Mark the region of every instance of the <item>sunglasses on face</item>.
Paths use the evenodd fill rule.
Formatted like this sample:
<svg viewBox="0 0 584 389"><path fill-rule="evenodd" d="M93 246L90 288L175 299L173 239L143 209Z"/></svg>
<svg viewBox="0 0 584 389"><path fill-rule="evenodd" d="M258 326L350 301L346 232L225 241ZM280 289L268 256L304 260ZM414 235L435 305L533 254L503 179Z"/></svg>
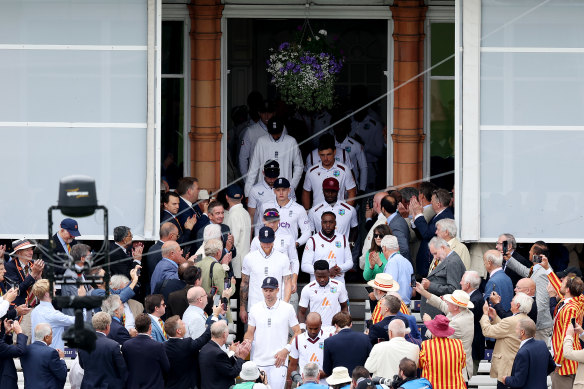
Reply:
<svg viewBox="0 0 584 389"><path fill-rule="evenodd" d="M384 236L384 234L378 234L374 233L373 236L375 239L379 238L383 238Z"/></svg>

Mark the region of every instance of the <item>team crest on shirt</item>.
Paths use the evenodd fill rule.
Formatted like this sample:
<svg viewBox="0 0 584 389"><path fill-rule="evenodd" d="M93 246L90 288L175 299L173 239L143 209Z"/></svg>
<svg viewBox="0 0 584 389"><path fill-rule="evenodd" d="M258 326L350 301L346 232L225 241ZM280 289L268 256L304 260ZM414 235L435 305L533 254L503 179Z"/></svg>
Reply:
<svg viewBox="0 0 584 389"><path fill-rule="evenodd" d="M340 172L339 170L335 170L333 173L334 176L336 177L340 176Z"/></svg>
<svg viewBox="0 0 584 389"><path fill-rule="evenodd" d="M291 209L289 212L289 217L292 217L293 216L293 212Z"/></svg>
<svg viewBox="0 0 584 389"><path fill-rule="evenodd" d="M340 241L337 241L336 240L335 245L337 248L341 248L341 242Z"/></svg>
<svg viewBox="0 0 584 389"><path fill-rule="evenodd" d="M331 293L336 293L337 291L337 287L331 287L330 290Z"/></svg>
<svg viewBox="0 0 584 389"><path fill-rule="evenodd" d="M345 149L346 151L350 153L351 151L351 147L349 146L348 145Z"/></svg>
<svg viewBox="0 0 584 389"><path fill-rule="evenodd" d="M319 349L323 349L324 347L324 342L319 342Z"/></svg>
<svg viewBox="0 0 584 389"><path fill-rule="evenodd" d="M341 216L345 215L345 210L344 209L340 209L339 211L339 215Z"/></svg>

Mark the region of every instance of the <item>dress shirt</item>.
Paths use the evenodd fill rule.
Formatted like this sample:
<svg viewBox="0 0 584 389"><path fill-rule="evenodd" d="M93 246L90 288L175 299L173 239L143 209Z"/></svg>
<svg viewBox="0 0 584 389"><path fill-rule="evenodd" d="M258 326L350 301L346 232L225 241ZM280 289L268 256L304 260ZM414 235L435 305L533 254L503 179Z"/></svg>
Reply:
<svg viewBox="0 0 584 389"><path fill-rule="evenodd" d="M392 275L393 279L398 282L400 287L398 291L404 303L409 304L411 300L412 289L411 284L411 276L413 273L413 268L410 261L408 260L398 252L394 252L388 259L383 272Z"/></svg>
<svg viewBox="0 0 584 389"><path fill-rule="evenodd" d="M196 339L203 334L206 328L207 315L205 313L200 307L189 305L189 306L183 315L183 320L187 328L187 333L184 335L193 338L191 339Z"/></svg>
<svg viewBox="0 0 584 389"><path fill-rule="evenodd" d="M55 349L59 349L64 350L65 345L62 339L62 335L65 329L75 323L75 317L66 315L54 308L51 302L41 301L33 310L31 314L31 319L32 339L36 338L34 330L37 324L42 323L47 323L51 326L53 333L53 340L50 346Z"/></svg>
<svg viewBox="0 0 584 389"><path fill-rule="evenodd" d="M529 337L531 338L528 338L524 340L523 339L520 343L519 349L521 349L522 346L527 342L532 339L533 339L533 337Z"/></svg>

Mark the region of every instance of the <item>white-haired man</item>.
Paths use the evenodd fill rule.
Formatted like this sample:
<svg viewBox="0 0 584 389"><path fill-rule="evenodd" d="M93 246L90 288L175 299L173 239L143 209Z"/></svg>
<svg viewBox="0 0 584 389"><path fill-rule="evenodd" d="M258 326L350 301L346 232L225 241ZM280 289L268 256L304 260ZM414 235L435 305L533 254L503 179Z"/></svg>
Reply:
<svg viewBox="0 0 584 389"><path fill-rule="evenodd" d="M143 304L133 299L129 299L125 301L120 292L120 297L124 307L124 327L130 331L135 328L135 316L139 315L140 313L144 312L144 308ZM116 293L117 291L124 290L128 285L133 285L134 281L130 284L130 280L126 276L122 275L113 275L110 280L110 288Z"/></svg>
<svg viewBox="0 0 584 389"><path fill-rule="evenodd" d="M63 388L67 377L67 367L64 358L64 351L48 347L52 344L53 336L53 332L49 323L39 323L34 328L34 342L29 345L24 355L20 357L24 378L25 387L30 388Z"/></svg>
<svg viewBox="0 0 584 389"><path fill-rule="evenodd" d="M445 240L453 251L457 253L460 257L467 270L470 270L471 263L469 250L464 244L457 239L457 228L454 219L443 219L436 222L436 236L437 236Z"/></svg>
<svg viewBox="0 0 584 389"><path fill-rule="evenodd" d="M492 292L495 291L501 298L501 305L504 310L509 310L511 300L513 297L513 285L511 280L507 274L502 270L503 256L498 250L489 250L484 254L483 261L486 270L489 275L489 278L485 286L484 293L484 298L485 300L490 297Z"/></svg>
<svg viewBox="0 0 584 389"><path fill-rule="evenodd" d="M480 324L480 320L483 314L482 307L484 301L483 296L479 289L481 282L481 278L477 271L466 271L460 283L462 290L470 296L470 301L475 305L471 308L474 318L474 336L472 345L473 375L476 375L481 360L484 359L485 341Z"/></svg>
<svg viewBox="0 0 584 389"><path fill-rule="evenodd" d="M413 268L411 262L400 253L400 248L398 244L398 239L392 235L385 235L381 241L381 246L384 256L388 259L384 269L384 273L391 274L393 278L400 285L399 293L403 302L409 304L411 299L412 293L411 278L412 280Z"/></svg>

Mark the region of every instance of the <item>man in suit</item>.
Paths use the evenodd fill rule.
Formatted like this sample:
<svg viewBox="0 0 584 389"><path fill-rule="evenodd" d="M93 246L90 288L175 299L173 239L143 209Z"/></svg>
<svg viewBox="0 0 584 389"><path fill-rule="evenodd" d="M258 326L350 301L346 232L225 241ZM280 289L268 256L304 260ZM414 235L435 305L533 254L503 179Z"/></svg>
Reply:
<svg viewBox="0 0 584 389"><path fill-rule="evenodd" d="M454 219L443 219L436 222L436 236L437 236L445 240L453 251L457 253L461 259L464 265L466 270L471 270L471 263L470 254L468 249L465 244L464 244L457 239L457 228Z"/></svg>
<svg viewBox="0 0 584 389"><path fill-rule="evenodd" d="M153 293L157 290L157 286L161 286L162 282L167 279L179 279L178 274L178 266L186 261L183 255L183 250L176 241L168 241L163 244L161 251L163 258L156 266L151 278L150 287L150 292Z"/></svg>
<svg viewBox="0 0 584 389"><path fill-rule="evenodd" d="M423 278L421 284L423 288L432 294L440 297L447 294L451 294L454 290L458 289L460 282L465 271L464 265L458 254L451 250L446 241L438 237L434 237L429 242L428 246L433 258L427 278ZM426 313L431 317L442 313L439 309L433 307L428 304L426 298L422 297L420 310L422 315Z"/></svg>
<svg viewBox="0 0 584 389"><path fill-rule="evenodd" d="M211 339L201 350L199 354L199 362L200 370L206 373L201 375L201 389L223 389L228 388L234 384L235 378L239 376L244 361L251 349L251 342L247 340L230 348L235 351L235 355L229 356L225 350L225 345L229 332L226 321L219 320L211 325Z"/></svg>
<svg viewBox="0 0 584 389"><path fill-rule="evenodd" d="M329 338L324 341L323 365L323 370L327 376L332 374L333 367L344 366L351 372L357 366L363 366L367 359L371 350L372 345L368 338L365 334L351 330L352 324L352 320L350 314L346 312L339 312L333 318L332 324L337 328L337 334ZM351 349L351 353L346 351Z"/></svg>
<svg viewBox="0 0 584 389"><path fill-rule="evenodd" d="M157 342L150 337L151 331L151 319L146 313L138 315L135 319L135 324L138 334L136 337L126 341L122 347L122 351L128 370L129 376L127 382L127 389L148 389L146 388L158 389L164 387L164 377L170 369L170 364L162 343Z"/></svg>
<svg viewBox="0 0 584 389"><path fill-rule="evenodd" d="M530 319L521 319L516 326L516 335L521 341L519 349L514 359L511 375L502 377L501 382L509 387L514 388L547 389L547 375L554 371L556 367L554 360L549 351L545 342L533 339L536 333L536 324Z"/></svg>
<svg viewBox="0 0 584 389"><path fill-rule="evenodd" d="M416 272L425 277L428 273L431 261L430 250L428 246L429 242L436 235L436 222L443 219L454 219L454 215L449 205L452 198L449 192L443 189L439 189L433 192L431 199L432 208L436 214L428 224L424 216L424 210L421 204L413 197L411 199L409 209L415 228L416 234L421 241L416 260Z"/></svg>
<svg viewBox="0 0 584 389"><path fill-rule="evenodd" d="M381 211L385 217L387 225L390 227L392 235L396 237L399 245L399 253L408 260L410 260L409 240L409 228L406 221L397 211L397 200L392 196L385 196L381 201Z"/></svg>
<svg viewBox="0 0 584 389"><path fill-rule="evenodd" d="M523 277L528 277L532 282L533 290L528 291L524 290L527 283L523 280L517 281L517 285L516 289L520 287L520 283L522 283L522 290L519 290L531 296L535 295L536 305L536 318L530 317L535 321L537 328L536 339L545 341L549 345L549 339L552 333L553 321L549 307L549 296L547 292L549 281L547 275L547 270L541 266L541 255L547 258L549 254L547 245L543 242L536 242L531 248L529 253L530 267L526 266L512 256L509 256L510 252L504 254L504 259L507 264L506 268L512 270L517 274Z"/></svg>
<svg viewBox="0 0 584 389"><path fill-rule="evenodd" d="M124 315L124 307L120 298L119 295L113 294L102 302L101 311L109 314L112 319L110 324L110 328L106 336L115 341L121 346L133 336L137 335L136 329L132 329L132 334L125 328L122 319Z"/></svg>
<svg viewBox="0 0 584 389"><path fill-rule="evenodd" d="M164 297L160 294L147 295L144 303L146 312L149 316L151 320L151 338L159 342L165 342L167 339L167 335L164 329L164 323L161 317L165 315L166 307Z"/></svg>
<svg viewBox="0 0 584 389"><path fill-rule="evenodd" d="M497 388L504 389L505 385L501 381L502 378L510 375L514 359L520 345L520 341L517 337L515 332L517 323L523 319L529 319L527 314L531 309L532 299L523 293L518 293L513 299L511 303L512 316L502 319L497 316L494 309L485 302L483 306L483 315L480 321L482 332L485 337L496 339L491 362L491 367L490 376L498 379Z"/></svg>
<svg viewBox="0 0 584 389"><path fill-rule="evenodd" d="M54 234L51 240L46 246L46 250L43 256L44 261L49 261L49 255L53 255L62 257L65 254L69 254L74 246L78 243L74 238L81 236L78 228L78 224L76 220L69 218L64 218L60 224L60 230ZM65 269L61 267L54 267L55 274L63 274ZM54 251L52 251L52 246L54 246Z"/></svg>
<svg viewBox="0 0 584 389"><path fill-rule="evenodd" d="M160 233L160 239L155 244L150 247L146 256L146 260L143 262L144 270L148 276L147 278L148 282L148 285L150 285L150 281L153 273L157 264L162 260L162 252L161 252L163 244L168 241L176 241L179 235L179 231L175 225L171 223L166 222L161 225L159 235Z"/></svg>
<svg viewBox="0 0 584 389"><path fill-rule="evenodd" d="M164 344L165 350L170 363L170 368L167 377L165 389L183 389L200 387L200 376L198 358L200 349L211 339L210 326L198 339L193 339L189 337L185 337L186 331L185 323L181 320L179 316L175 315L167 319L164 324L165 330L169 338Z"/></svg>
<svg viewBox="0 0 584 389"><path fill-rule="evenodd" d="M184 278L184 274L187 269L196 266L191 262L187 261L180 264L178 268L178 279L167 279L158 285L154 292L155 293L160 294L164 296L165 301L168 301L168 298L171 293L183 289L186 285ZM166 316L169 317L169 315Z"/></svg>
<svg viewBox="0 0 584 389"><path fill-rule="evenodd" d="M83 273L86 269L84 267L85 261L91 257L91 247L85 244L82 243L75 245L71 248L70 255L74 262L74 267L66 269L62 276L70 281L75 280L85 281L85 277ZM78 296L79 288L76 284L70 284L68 285L62 285L61 290L61 295L74 297ZM74 308L65 308L61 312L74 317ZM81 285L86 294L90 291L91 287L88 285Z"/></svg>
<svg viewBox="0 0 584 389"><path fill-rule="evenodd" d="M503 257L501 253L496 250L488 250L483 257L483 262L486 270L489 276L489 278L485 286L484 295L485 302L490 297L492 292L495 291L501 298L501 305L504 310L510 310L510 303L513 297L513 286L511 280L502 269Z"/></svg>
<svg viewBox="0 0 584 389"><path fill-rule="evenodd" d="M391 294L389 294L380 299L380 311L383 317L381 321L372 325L369 330L368 336L371 342L372 346L381 342L389 340L389 336L388 331L389 325L393 320L398 318L402 320L407 328L410 328L410 333L405 335L406 340L419 346L422 341L421 336L417 328L416 319L412 316L403 314L400 310L401 306L401 301L398 297ZM393 294L397 292L389 292Z"/></svg>
<svg viewBox="0 0 584 389"><path fill-rule="evenodd" d="M176 190L176 193L180 196L179 201L179 209L177 214L175 215L184 231L187 220L195 215L195 224L191 230L189 241L193 241L196 239L198 231L204 226L208 224L209 220L197 202L199 199L199 194L200 190L198 180L192 177L185 177L179 180ZM189 251L193 254L197 250L193 248Z"/></svg>
<svg viewBox="0 0 584 389"><path fill-rule="evenodd" d="M474 336L472 344L473 375L477 374L480 361L484 359L485 343L485 339L480 324L480 320L483 314L483 310L482 307L484 303L483 295L479 289L481 283L481 279L479 275L476 271L466 271L464 274L460 283L462 290L468 294L473 305L470 309L473 313L474 329Z"/></svg>
<svg viewBox="0 0 584 389"><path fill-rule="evenodd" d="M4 321L4 327L5 333L2 340L0 340L0 389L18 389L18 377L14 362L14 359L22 356L26 351L28 337L22 333L22 329L17 319L12 322L6 319ZM17 335L17 343L13 345L13 337L12 332Z"/></svg>
<svg viewBox="0 0 584 389"><path fill-rule="evenodd" d="M52 330L49 324L45 323L36 324L35 331L34 342L28 346L25 354L20 357L25 383L25 387L30 388L63 389L67 375L67 366L64 360L64 351L49 347L52 341Z"/></svg>
<svg viewBox="0 0 584 389"><path fill-rule="evenodd" d="M195 266L190 266L185 269L183 276L186 286L181 289L170 293L167 300L167 315L170 316L177 315L181 318L189 305L187 298L187 291L194 286L201 286L201 269Z"/></svg>
<svg viewBox="0 0 584 389"><path fill-rule="evenodd" d="M205 225L216 224L220 226L221 230L221 238L224 249L224 253L221 257L230 253L232 258L236 257L237 253L234 243L234 238L228 226L223 223L225 215L224 207L220 202L215 200L210 202L208 208L208 216L207 223L201 226L197 233L197 238L194 244L194 249L197 251L202 244L204 239L203 233Z"/></svg>
<svg viewBox="0 0 584 389"><path fill-rule="evenodd" d="M180 197L177 193L168 191L161 196L161 201L163 209L162 211L160 220L161 224L168 222L176 226L178 234L176 240L180 243L186 245L183 247L188 253L188 248L190 245L189 241L192 229L194 226L197 220L196 216L194 215L186 219L184 226L181 224L176 216L179 211L180 205Z"/></svg>
<svg viewBox="0 0 584 389"><path fill-rule="evenodd" d="M118 274L125 275L129 280L130 276L130 271L137 265L141 265L143 247L142 243L133 244L133 236L129 227L123 226L114 227L113 235L114 241L110 243L109 252L110 258L110 272L112 276Z"/></svg>
<svg viewBox="0 0 584 389"><path fill-rule="evenodd" d="M503 254L508 254L520 264L528 268L532 268L532 263L518 252L517 251L517 244L515 238L512 234L508 233L504 233L499 236L496 245L496 249ZM514 287L519 279L527 277L528 276L523 276L514 269L506 266L508 265L508 261L504 262L502 267L505 272L510 278ZM507 247L507 253L503 253L503 247L506 241Z"/></svg>
<svg viewBox="0 0 584 389"><path fill-rule="evenodd" d="M23 239L12 242L13 252L9 255L14 259L4 265L6 272L3 278L12 283L17 284L19 291L18 295L13 302L15 306L34 303L34 296L32 293L32 286L36 280L40 279L45 265L43 260L32 261L35 245L29 239Z"/></svg>
<svg viewBox="0 0 584 389"><path fill-rule="evenodd" d="M83 379L81 385L81 389L105 388L123 388L127 377L127 373L126 364L120 350L119 344L115 341L106 337L109 333L112 320L110 316L104 312L98 312L92 319L92 324L96 332L97 337L95 345L95 349L90 352L82 349L78 349L80 366L84 369Z"/></svg>
<svg viewBox="0 0 584 389"><path fill-rule="evenodd" d="M519 280L514 290L516 293L521 292L526 294L532 298L533 302L532 307L528 315L530 319L537 323L537 319L538 311L537 303L535 298L535 294L536 286L532 279L528 278L524 278ZM512 312L504 310L500 304L501 298L496 292L492 292L489 299L498 316L502 318L508 317L512 315Z"/></svg>

